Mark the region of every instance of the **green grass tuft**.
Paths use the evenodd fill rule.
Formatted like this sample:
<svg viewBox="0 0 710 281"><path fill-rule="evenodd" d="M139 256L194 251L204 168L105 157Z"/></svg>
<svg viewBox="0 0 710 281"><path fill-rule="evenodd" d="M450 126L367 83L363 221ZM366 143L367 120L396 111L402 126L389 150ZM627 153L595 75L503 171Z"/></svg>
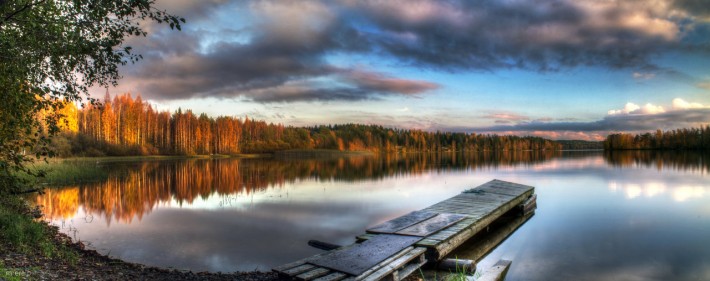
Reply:
<svg viewBox="0 0 710 281"><path fill-rule="evenodd" d="M13 281L20 281L22 280L24 276L24 272L19 270L10 268L6 268L3 262L1 260L0 262L0 280Z"/></svg>
<svg viewBox="0 0 710 281"><path fill-rule="evenodd" d="M65 245L54 243L53 235L43 223L35 220L30 216L29 208L21 198L12 196L0 198L0 244L4 244L19 252L28 253L35 252L47 257L54 257L64 259L73 265L78 259L77 254Z"/></svg>

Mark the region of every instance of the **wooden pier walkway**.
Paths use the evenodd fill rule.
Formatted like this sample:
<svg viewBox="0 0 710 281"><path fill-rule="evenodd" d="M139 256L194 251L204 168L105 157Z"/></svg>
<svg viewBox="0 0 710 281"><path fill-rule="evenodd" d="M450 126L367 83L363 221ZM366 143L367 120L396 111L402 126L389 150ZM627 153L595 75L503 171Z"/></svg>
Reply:
<svg viewBox="0 0 710 281"><path fill-rule="evenodd" d="M384 279L401 280L427 263L435 264L481 230L485 229L493 222L504 214L517 211L521 215L527 215L534 210L535 204L534 187L498 180L494 180L475 188L464 191L460 194L421 210L412 212L368 229L366 234L357 237L357 243L274 268L273 270L283 276L298 280L334 281L347 280L379 280Z"/></svg>

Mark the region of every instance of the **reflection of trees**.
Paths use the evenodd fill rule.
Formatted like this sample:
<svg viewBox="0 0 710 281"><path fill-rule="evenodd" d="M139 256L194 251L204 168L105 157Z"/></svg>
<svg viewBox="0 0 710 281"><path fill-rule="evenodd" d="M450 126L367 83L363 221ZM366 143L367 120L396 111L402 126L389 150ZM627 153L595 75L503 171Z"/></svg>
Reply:
<svg viewBox="0 0 710 281"><path fill-rule="evenodd" d="M668 169L692 171L699 171L706 172L710 171L710 155L702 152L682 151L606 151L604 154L605 161L611 165L616 166L625 167L640 166L655 167L659 170Z"/></svg>
<svg viewBox="0 0 710 281"><path fill-rule="evenodd" d="M108 178L102 182L92 183L47 190L46 194L37 197L36 204L44 205L45 214L49 219L67 218L73 216L81 206L88 214L104 216L109 223L113 219L129 223L134 218L141 219L144 214L148 213L158 204L176 200L179 204L192 203L197 197L206 198L213 194L226 195L247 194L286 183L304 179L351 181L371 179L381 179L395 176L424 173L428 171L444 171L470 169L485 169L503 166L528 165L541 162L560 155L559 151L510 151L497 153L458 154L454 153L432 154L384 155L376 157L352 157L322 160L232 159L198 159L179 161L157 161L143 162L136 165L109 165Z"/></svg>

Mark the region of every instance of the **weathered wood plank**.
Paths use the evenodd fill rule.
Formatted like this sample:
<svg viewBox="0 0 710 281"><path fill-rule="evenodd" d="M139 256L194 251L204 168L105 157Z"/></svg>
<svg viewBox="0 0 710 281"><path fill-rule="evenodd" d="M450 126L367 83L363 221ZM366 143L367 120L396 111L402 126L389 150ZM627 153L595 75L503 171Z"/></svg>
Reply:
<svg viewBox="0 0 710 281"><path fill-rule="evenodd" d="M331 272L330 269L319 267L303 273L297 275L296 278L298 280L308 281L326 275L330 272Z"/></svg>
<svg viewBox="0 0 710 281"><path fill-rule="evenodd" d="M401 269L399 271L398 276L401 280L406 278L411 274L415 272L421 268L422 266L428 262L425 258L424 252L423 254L419 255L419 257L414 259L411 261Z"/></svg>
<svg viewBox="0 0 710 281"><path fill-rule="evenodd" d="M276 267L271 270L282 273L286 270L289 269L306 264L304 260L299 260L294 262L293 262Z"/></svg>
<svg viewBox="0 0 710 281"><path fill-rule="evenodd" d="M432 208L439 208L443 207L445 208L453 205L464 206L473 209L487 209L494 208L501 203L514 199L512 196L511 198L503 200L504 199L482 198L474 198L462 200L444 201L430 207Z"/></svg>
<svg viewBox="0 0 710 281"><path fill-rule="evenodd" d="M342 273L338 272L334 272L324 276L314 279L314 281L338 281L346 278L349 275Z"/></svg>
<svg viewBox="0 0 710 281"><path fill-rule="evenodd" d="M423 211L415 211L408 214L385 222L368 229L366 231L370 233L394 233L398 231L418 223L436 216L438 213Z"/></svg>
<svg viewBox="0 0 710 281"><path fill-rule="evenodd" d="M465 216L458 214L440 214L436 216L409 227L396 232L396 234L418 236L427 236L442 229L455 223L465 218Z"/></svg>
<svg viewBox="0 0 710 281"><path fill-rule="evenodd" d="M498 194L491 192L483 192L485 193L473 194L461 194L456 196L453 201L470 202L474 202L478 203L482 205L495 205L501 201L507 201L517 197L520 193L512 195L504 195Z"/></svg>
<svg viewBox="0 0 710 281"><path fill-rule="evenodd" d="M431 211L445 213L452 213L463 214L472 217L480 216L490 211L491 210L477 209L472 209L458 208L454 206L444 206L440 207L431 209L427 209L427 211Z"/></svg>
<svg viewBox="0 0 710 281"><path fill-rule="evenodd" d="M473 223L465 229L452 236L445 239L440 243L434 246L433 250L428 253L428 258L437 260L442 258L482 229L511 209L524 201L533 193L531 189L512 200L500 206L496 209ZM426 245L422 245L416 244L419 246L428 246Z"/></svg>
<svg viewBox="0 0 710 281"><path fill-rule="evenodd" d="M525 191L529 190L534 189L534 187L520 184L514 183L498 180L493 180L475 188L464 191L464 193L473 192L477 189L480 190L484 190L490 188L508 189L512 189L518 191Z"/></svg>
<svg viewBox="0 0 710 281"><path fill-rule="evenodd" d="M316 268L316 266L309 264L304 264L290 269L284 270L282 272L287 275L292 276L300 274L311 270L315 268Z"/></svg>
<svg viewBox="0 0 710 281"><path fill-rule="evenodd" d="M382 268L384 266L391 263L414 249L414 247L410 247L406 249L405 249L376 265L359 275L354 279L358 280L361 280Z"/></svg>
<svg viewBox="0 0 710 281"><path fill-rule="evenodd" d="M378 234L373 234L367 233L365 234L364 234L356 236L356 241L359 243L370 239L376 236Z"/></svg>
<svg viewBox="0 0 710 281"><path fill-rule="evenodd" d="M514 198L506 200L495 200L497 201L489 200L458 200L454 201L454 200L446 202L441 202L440 205L433 206L432 208L442 207L446 208L450 206L459 206L466 207L472 210L480 209L488 209L493 208L501 202L506 202L512 199Z"/></svg>
<svg viewBox="0 0 710 281"><path fill-rule="evenodd" d="M386 234L382 234L374 237L345 251L333 251L315 260L308 261L309 263L323 267L357 276L361 274L391 256L409 247L421 239L421 237L407 236Z"/></svg>
<svg viewBox="0 0 710 281"><path fill-rule="evenodd" d="M304 280L331 281L378 280L384 277L394 280L399 280L417 269L426 261L435 262L444 257L467 240L488 227L491 223L507 213L514 213L513 207L530 213L535 204L534 187L497 180L494 180L423 209L389 221L368 229L367 233L357 237L358 242L365 241L360 244L355 244L275 268L274 270L282 274ZM413 239L411 243L393 247L397 240L402 238L392 238L395 243L390 243L382 236L407 237ZM419 235L420 237L389 234L382 233L391 233L409 235ZM339 265L349 264L340 269ZM456 219L446 219L446 215Z"/></svg>
<svg viewBox="0 0 710 281"><path fill-rule="evenodd" d="M424 262L421 257L427 250L423 248L416 248L411 251L386 264L384 264L377 270L368 275L363 274L363 275L356 277L356 280L374 281L379 280L388 275L393 274L392 280L399 280L407 276L406 275L400 274L396 271L405 267L409 261L415 260L414 264L420 266L424 264ZM415 261L416 258L420 258L420 259Z"/></svg>
<svg viewBox="0 0 710 281"><path fill-rule="evenodd" d="M284 274L283 271L287 270L288 269L308 263L310 261L318 259L323 256L330 254L336 251L344 251L354 246L359 245L357 244L350 244L352 245L345 246L335 250L321 253L296 261L279 266L273 268L272 270L279 273Z"/></svg>
<svg viewBox="0 0 710 281"><path fill-rule="evenodd" d="M441 243L441 240L427 238L427 239L420 240L417 244L418 246L429 247L433 247L438 244Z"/></svg>

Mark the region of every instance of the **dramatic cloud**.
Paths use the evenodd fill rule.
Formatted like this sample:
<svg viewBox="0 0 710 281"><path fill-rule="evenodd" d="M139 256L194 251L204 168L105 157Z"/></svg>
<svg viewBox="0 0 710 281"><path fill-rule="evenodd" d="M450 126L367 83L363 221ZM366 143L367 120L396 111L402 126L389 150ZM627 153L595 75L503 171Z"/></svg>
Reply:
<svg viewBox="0 0 710 281"><path fill-rule="evenodd" d="M146 61L126 72L124 86L153 99L180 99L200 97L243 97L260 102L324 100L360 100L392 95L407 96L432 92L442 86L431 82L395 77L376 70L361 72L352 63L333 63L331 55L356 55L380 57L408 66L450 71L473 70L523 69L537 71L550 71L581 66L598 66L608 68L630 68L635 79L649 79L660 74L683 76L679 71L653 65L652 58L667 51L710 52L707 4L697 0L615 1L580 0L503 1L365 0L317 1L242 1L214 0L206 1L158 1L158 7L187 18L186 31L169 33L147 25L152 35L144 41L133 37L127 42L145 51ZM228 20L214 15L224 11L234 11L238 16ZM499 122L515 121L499 117Z"/></svg>
<svg viewBox="0 0 710 281"><path fill-rule="evenodd" d="M642 107L632 103L627 103L623 109L609 111L607 116L600 120L589 122L545 122L537 121L525 122L509 125L500 125L472 128L458 128L463 130L475 132L487 132L496 133L537 135L555 138L595 139L609 132L616 132L621 131L632 132L649 131L659 129L667 130L683 127L695 127L710 124L710 107L697 103L687 102L677 97L673 102L673 110L665 111L662 106L647 104Z"/></svg>
<svg viewBox="0 0 710 281"><path fill-rule="evenodd" d="M692 14L696 17L702 20L710 20L710 5L708 5L707 1L703 0L675 0L674 5L690 14Z"/></svg>
<svg viewBox="0 0 710 281"><path fill-rule="evenodd" d="M482 117L486 119L490 119L494 120L494 123L499 124L509 124L521 121L530 120L530 118L529 117L513 113L492 113L484 116Z"/></svg>
<svg viewBox="0 0 710 281"><path fill-rule="evenodd" d="M698 103L692 102L688 102L680 98L675 98L672 102L674 110L675 109L683 110L688 109L693 109L710 108L710 105L705 105Z"/></svg>
<svg viewBox="0 0 710 281"><path fill-rule="evenodd" d="M454 67L480 69L513 68L526 68L548 70L581 65L598 65L616 68L627 67L646 67L652 65L649 61L650 56L666 50L690 43L685 41L684 33L691 10L681 12L672 8L672 2L668 1L441 1L428 0L408 1L373 1L355 1L362 14L373 22L380 29L372 35L374 41L391 54L415 64L446 68Z"/></svg>
<svg viewBox="0 0 710 281"><path fill-rule="evenodd" d="M658 106L648 103L642 107L637 105L633 103L627 103L623 109L616 110L612 110L608 111L609 116L610 115L633 114L653 114L662 113L666 111L662 106Z"/></svg>
<svg viewBox="0 0 710 281"><path fill-rule="evenodd" d="M634 72L632 75L633 79L648 80L653 78L657 75L654 73L647 73L639 72Z"/></svg>
<svg viewBox="0 0 710 281"><path fill-rule="evenodd" d="M681 111L672 111L650 115L644 114L614 115L607 116L601 120L592 122L537 122L521 123L516 125L504 126L495 126L473 129L477 131L580 131L584 132L603 131L635 131L654 130L659 128L666 129L670 129L678 127L690 127L710 123L710 109L690 109Z"/></svg>
<svg viewBox="0 0 710 281"><path fill-rule="evenodd" d="M348 75L348 80L359 87L358 88L369 91L376 92L407 94L418 94L439 88L439 84L424 81L420 81L394 78L389 77L379 74L370 72L354 71Z"/></svg>
<svg viewBox="0 0 710 281"><path fill-rule="evenodd" d="M356 50L362 47L360 43L348 42L359 39L355 30L338 22L334 11L319 1L286 2L282 1L257 1L247 6L258 19L249 30L248 42L236 42L218 41L205 46L204 42L209 36L203 33L184 33L169 36L159 33L147 40L137 42L139 48L150 50L146 53L146 63L140 67L129 69L124 89L129 87L149 98L160 100L211 97L244 97L259 102L282 102L320 100L356 100L371 99L389 95L405 95L420 94L439 88L438 84L425 81L396 78L380 73L339 68L328 63L323 57L331 50ZM175 7L179 10L187 9L191 4L181 2ZM202 11L193 11L198 18L206 12ZM210 3L216 5L224 1L215 1ZM323 82L331 79L331 83Z"/></svg>

